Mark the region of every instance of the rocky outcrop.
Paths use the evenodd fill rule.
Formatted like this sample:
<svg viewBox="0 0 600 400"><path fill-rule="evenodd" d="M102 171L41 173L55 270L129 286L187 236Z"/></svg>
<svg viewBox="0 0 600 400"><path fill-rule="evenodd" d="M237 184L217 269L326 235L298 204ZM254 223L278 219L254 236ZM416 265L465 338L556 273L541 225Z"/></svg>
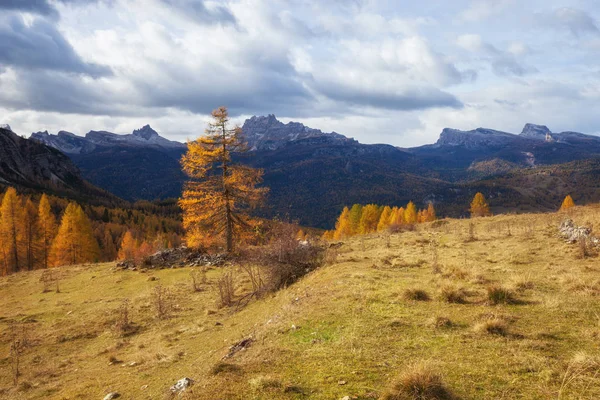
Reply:
<svg viewBox="0 0 600 400"><path fill-rule="evenodd" d="M519 139L516 135L491 129L479 128L469 131L464 131L445 127L435 145L439 147L446 146L460 146L469 149L500 147Z"/></svg>
<svg viewBox="0 0 600 400"><path fill-rule="evenodd" d="M135 130L130 134L117 134L106 131L90 131L83 137L65 131L61 131L56 135L49 134L48 131L32 133L31 138L61 151L66 154L88 154L100 147L104 148L119 147L147 147L170 150L177 149L185 149L187 145L176 141L169 140L161 136L153 129L148 124L140 129Z"/></svg>
<svg viewBox="0 0 600 400"><path fill-rule="evenodd" d="M280 121L272 114L265 116L254 116L246 120L242 128L243 134L251 150L274 150L285 146L287 143L305 139L321 138L336 142L352 141L340 134L334 132L330 133L325 133L318 129L313 129L297 122L290 122L285 124Z"/></svg>
<svg viewBox="0 0 600 400"><path fill-rule="evenodd" d="M560 236L564 238L568 243L575 243L583 240L596 246L600 245L600 239L597 238L591 235L591 229L587 227L576 226L574 222L570 219L565 219L559 227L559 232Z"/></svg>
<svg viewBox="0 0 600 400"><path fill-rule="evenodd" d="M142 267L147 268L163 268L192 267L205 266L207 267L220 266L224 265L227 260L226 254L210 254L183 246L181 247L159 251L145 258L142 262ZM118 268L135 270L137 265L131 260L125 260L117 263Z"/></svg>

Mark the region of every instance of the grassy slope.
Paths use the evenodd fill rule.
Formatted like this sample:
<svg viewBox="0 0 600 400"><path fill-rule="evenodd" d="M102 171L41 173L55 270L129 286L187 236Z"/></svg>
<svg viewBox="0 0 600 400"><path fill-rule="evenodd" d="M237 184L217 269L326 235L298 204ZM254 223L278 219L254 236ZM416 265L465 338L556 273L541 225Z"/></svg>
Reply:
<svg viewBox="0 0 600 400"><path fill-rule="evenodd" d="M212 399L338 399L347 395L370 399L382 393L396 375L413 363L426 362L442 374L449 387L463 399L559 398L567 399L600 398L600 386L593 382L600 364L593 365L591 356L600 361L597 342L600 335L599 268L597 259L577 259L578 246L569 245L556 237L556 227L562 215L499 216L475 221L475 241L467 241L469 220L452 220L437 228L423 224L418 231L392 235L389 249L383 236L352 238L341 247L337 262L317 271L291 287L265 299L253 302L241 310L215 308L215 291L191 292L188 268L145 273L116 271L108 264L61 268L61 293L42 293L39 271L0 278L0 398L73 399L101 398L110 390L118 391L124 399L162 399L175 381L187 375L197 381L187 398ZM8 355L10 328L13 321L23 321L32 343L23 356L21 384L13 388ZM172 289L177 310L172 318L160 322L153 317L152 292L157 283ZM123 340L112 329L116 309L124 298L132 299L132 318L141 328L140 332ZM230 345L251 334L257 339L252 346L228 360L240 370L213 375L210 371L227 352ZM515 293L521 304L489 306L486 301L486 288L490 283L523 288ZM507 321L509 333L504 336L479 333L473 327L495 315ZM467 304L448 304L437 297L443 285L462 287L468 291ZM573 210L575 222L600 224L600 208L588 207ZM423 289L433 298L428 302L404 300L405 289ZM433 273L431 239L438 240L441 274ZM430 323L434 317L448 317L454 325L437 329ZM214 282L221 271L209 271L209 280ZM125 362L109 366L110 356ZM589 370L582 370L585 351ZM150 274L159 280L148 281Z"/></svg>

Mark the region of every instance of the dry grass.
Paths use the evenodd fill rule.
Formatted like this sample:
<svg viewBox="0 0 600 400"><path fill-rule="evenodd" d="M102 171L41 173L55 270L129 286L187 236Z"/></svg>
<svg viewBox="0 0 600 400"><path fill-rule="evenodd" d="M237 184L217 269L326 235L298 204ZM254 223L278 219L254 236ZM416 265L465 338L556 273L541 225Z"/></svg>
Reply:
<svg viewBox="0 0 600 400"><path fill-rule="evenodd" d="M388 391L381 396L381 400L451 400L456 398L445 385L441 376L426 365L418 365L409 368L399 376Z"/></svg>
<svg viewBox="0 0 600 400"><path fill-rule="evenodd" d="M562 217L556 214L541 215L502 215L474 220L447 220L444 225L420 224L411 231L349 239L338 248L339 257L278 292L268 294L241 307L215 308L220 299L216 284L227 270L234 276L235 302L253 290L251 279L237 266L207 270L207 282L199 292L190 289L190 268L156 270L150 273L115 270L111 263L60 268L60 293L52 286L43 294L42 270L0 277L0 399L102 399L110 390L122 393L122 398L161 399L176 381L186 375L197 382L188 398L203 400L253 398L262 400L376 398L386 393L392 378L407 365L435 359L435 369L455 396L466 399L600 399L596 366L600 333L600 277L596 258L578 259L578 246L565 243L555 235ZM24 325L28 332L27 346L19 352L19 380L15 386L10 364L11 326ZM158 283L169 290L173 310L167 319L157 318L153 290ZM119 307L129 298L128 319L141 328L133 335L114 334ZM576 224L600 226L600 207L576 207L571 214ZM489 304L486 286L497 286L511 290L521 304ZM446 278L432 270L431 237L435 237L439 267L454 266L469 273L464 279L452 274ZM437 301L405 301L404 292L423 289ZM231 346L250 336L255 339L252 345L238 352L221 365ZM476 241L464 243L469 222L475 222ZM447 302L446 298L463 300L463 304ZM441 288L448 296L437 299Z"/></svg>
<svg viewBox="0 0 600 400"><path fill-rule="evenodd" d="M430 297L428 293L424 290L420 289L406 289L403 294L403 298L406 300L421 301L429 301Z"/></svg>
<svg viewBox="0 0 600 400"><path fill-rule="evenodd" d="M447 284L442 286L440 290L439 296L442 301L449 303L461 304L466 303L466 294L463 288L459 288L453 285Z"/></svg>
<svg viewBox="0 0 600 400"><path fill-rule="evenodd" d="M492 285L487 287L487 298L488 302L492 305L505 304L511 304L516 303L516 300L513 291L507 288L500 286L496 285Z"/></svg>

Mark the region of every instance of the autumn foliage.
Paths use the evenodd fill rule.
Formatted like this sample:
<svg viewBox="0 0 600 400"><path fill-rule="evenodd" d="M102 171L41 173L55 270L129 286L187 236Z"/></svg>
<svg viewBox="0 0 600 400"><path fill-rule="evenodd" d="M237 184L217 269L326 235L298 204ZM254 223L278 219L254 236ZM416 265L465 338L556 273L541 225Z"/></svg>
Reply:
<svg viewBox="0 0 600 400"><path fill-rule="evenodd" d="M8 187L4 194L0 193L0 275L77 263L115 260L117 256L117 247L128 230L134 232L137 240L134 259L138 259L150 252L168 247L178 246L180 242L181 223L178 219L178 210L174 202L139 202L126 209L87 205L81 206L65 199L44 194L29 196L18 194L14 188Z"/></svg>
<svg viewBox="0 0 600 400"><path fill-rule="evenodd" d="M569 209L575 206L575 204L571 196L569 195L567 195L563 201L563 202L560 208L560 211L564 211Z"/></svg>
<svg viewBox="0 0 600 400"><path fill-rule="evenodd" d="M183 211L183 220L188 247L204 246L222 238L228 251L233 250L234 238L241 236L244 229L248 230L251 226L247 211L259 204L268 190L256 186L262 182L263 171L234 163L231 154L247 151L246 146L242 139L241 127L230 128L228 113L224 106L212 111L212 119L203 136L194 141L188 142L188 150L181 160L183 170L190 179L186 183L179 204Z"/></svg>
<svg viewBox="0 0 600 400"><path fill-rule="evenodd" d="M333 239L338 240L353 236L386 230L394 226L409 226L418 223L428 222L436 220L436 214L434 206L430 203L426 209L418 210L415 204L411 201L406 206L406 208L400 207L380 206L375 204L363 205L355 204L351 208L345 207L338 218L335 226L335 230L325 232L323 237L329 240Z"/></svg>
<svg viewBox="0 0 600 400"><path fill-rule="evenodd" d="M491 214L488 204L484 196L480 191L474 197L471 203L470 208L471 217L481 217L490 216Z"/></svg>

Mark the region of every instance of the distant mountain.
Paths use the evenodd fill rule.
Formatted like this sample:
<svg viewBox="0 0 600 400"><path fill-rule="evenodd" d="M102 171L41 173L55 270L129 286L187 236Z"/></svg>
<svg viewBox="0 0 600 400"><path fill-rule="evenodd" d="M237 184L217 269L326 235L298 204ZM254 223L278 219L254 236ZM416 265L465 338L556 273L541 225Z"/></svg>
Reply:
<svg viewBox="0 0 600 400"><path fill-rule="evenodd" d="M274 150L280 148L288 143L300 140L317 138L327 140L333 143L348 143L354 141L340 134L334 132L330 133L324 133L320 130L307 127L301 123L295 122L282 123L272 114L265 116L254 116L246 120L242 127L242 131L250 149L255 151L266 150Z"/></svg>
<svg viewBox="0 0 600 400"><path fill-rule="evenodd" d="M0 128L0 186L12 186L27 191L43 191L79 200L83 199L93 204L118 204L123 202L111 194L92 185L82 178L79 170L67 156L59 151L36 141L23 138L11 131L9 126L5 125Z"/></svg>
<svg viewBox="0 0 600 400"><path fill-rule="evenodd" d="M599 171L594 160L600 159L600 137L572 132L553 133L543 125L527 124L519 135L481 127L470 131L445 128L435 144L405 149L383 144L366 145L334 132L328 133L294 122L284 124L273 115L249 117L241 127L251 151L236 157L244 163L264 169L264 184L271 189L267 206L261 212L263 216L288 217L306 225L326 228L332 226L340 209L346 204L375 202L380 204L401 205L413 199L421 208L431 201L435 203L441 215L466 216L469 201L476 191L483 190L497 210L516 208L517 204L527 205L527 211L551 209L557 197L579 192L585 200L593 198L593 178ZM36 133L33 137L67 153L91 182L127 200L179 197L185 178L178 162L187 145L162 138L148 125L125 136L103 131L92 131L81 137L62 131L55 135ZM570 173L581 179L574 183L563 182ZM585 174L573 169L586 166ZM579 187L579 182L585 182L587 187Z"/></svg>
<svg viewBox="0 0 600 400"><path fill-rule="evenodd" d="M153 129L148 124L140 129L135 130L130 134L121 135L105 131L90 131L83 137L64 131L59 131L57 135L48 134L48 131L32 133L31 138L58 149L67 154L83 154L93 152L98 147L150 147L160 149L184 149L188 146L180 142L172 141L162 137Z"/></svg>

